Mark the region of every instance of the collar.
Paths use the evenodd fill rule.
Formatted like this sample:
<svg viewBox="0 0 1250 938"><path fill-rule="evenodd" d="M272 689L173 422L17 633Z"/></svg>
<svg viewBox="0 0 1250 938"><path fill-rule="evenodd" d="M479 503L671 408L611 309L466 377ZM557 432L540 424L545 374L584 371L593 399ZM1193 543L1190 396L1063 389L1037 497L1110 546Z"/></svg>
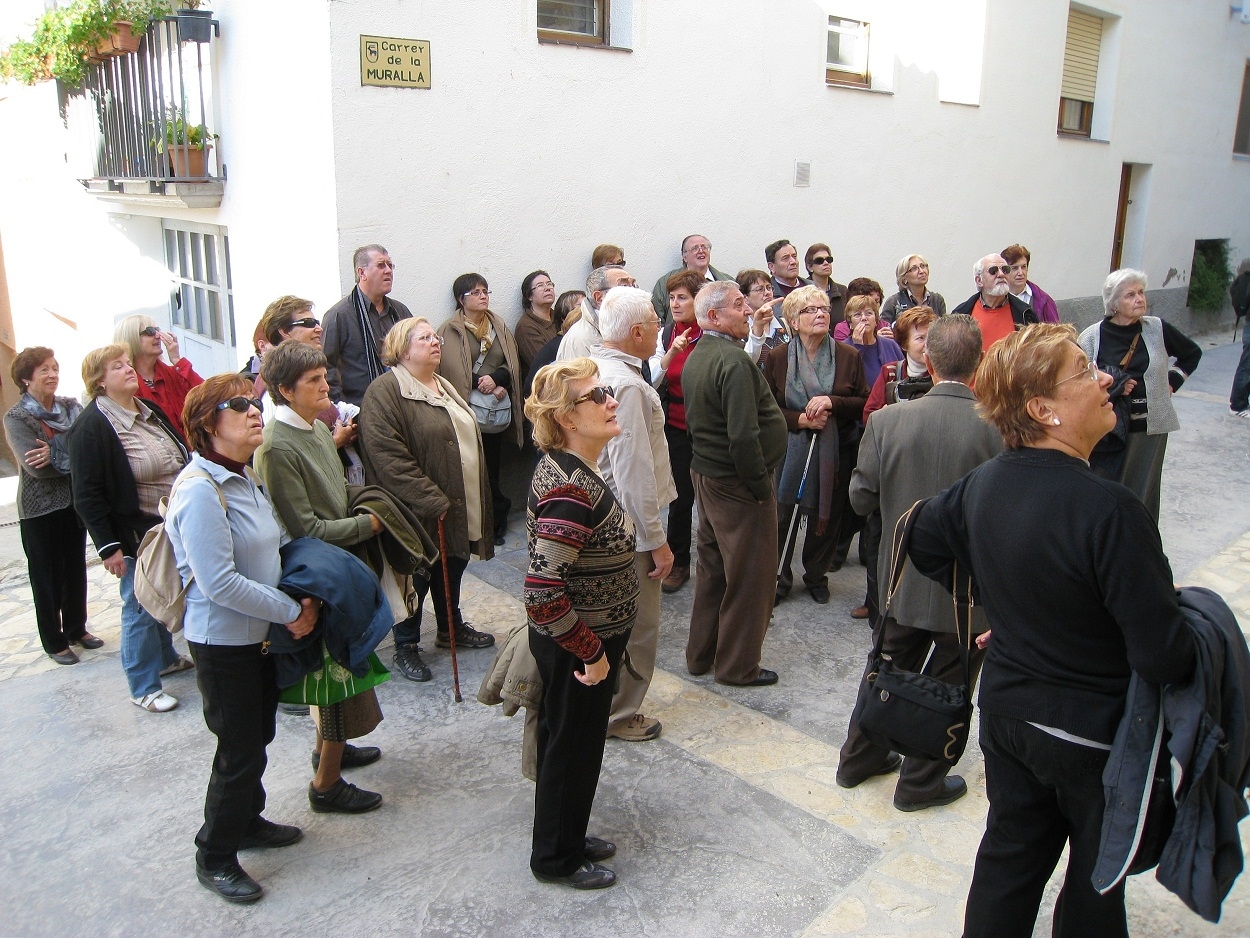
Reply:
<svg viewBox="0 0 1250 938"><path fill-rule="evenodd" d="M97 407L105 410L107 415L117 419L128 431L138 418L148 422L154 418L153 412L144 403L142 399L136 396L134 400L139 411L133 412L122 407L104 394L100 394L96 399Z"/></svg>
<svg viewBox="0 0 1250 938"><path fill-rule="evenodd" d="M217 464L234 473L240 476L245 476L246 464L234 460L219 453L214 450L211 450L207 453L198 454L205 460Z"/></svg>
<svg viewBox="0 0 1250 938"><path fill-rule="evenodd" d="M621 362L636 372L641 376L642 359L625 352L618 348L606 344L602 344L592 351L593 357Z"/></svg>
<svg viewBox="0 0 1250 938"><path fill-rule="evenodd" d="M979 302L983 309L992 309L996 310L1006 306L1010 309L1010 297L1013 295L1009 292L1003 297L1002 302L995 306L986 306L984 294L978 290L977 297L977 302Z"/></svg>
<svg viewBox="0 0 1250 938"><path fill-rule="evenodd" d="M311 431L314 429L312 425L306 421L288 405L277 405L274 412L275 419L294 428L306 431Z"/></svg>
<svg viewBox="0 0 1250 938"><path fill-rule="evenodd" d="M729 334L705 328L702 333L705 336L712 336L726 340L740 347L743 345L744 340L739 339Z"/></svg>

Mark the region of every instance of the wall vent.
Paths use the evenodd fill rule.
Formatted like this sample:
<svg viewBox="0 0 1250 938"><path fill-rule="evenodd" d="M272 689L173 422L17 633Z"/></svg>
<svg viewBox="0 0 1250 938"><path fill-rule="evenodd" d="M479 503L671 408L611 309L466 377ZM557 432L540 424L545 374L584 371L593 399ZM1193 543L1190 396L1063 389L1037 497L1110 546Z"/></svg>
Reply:
<svg viewBox="0 0 1250 938"><path fill-rule="evenodd" d="M794 178L793 185L796 187L809 187L811 179L811 165L810 161L796 161L794 167Z"/></svg>

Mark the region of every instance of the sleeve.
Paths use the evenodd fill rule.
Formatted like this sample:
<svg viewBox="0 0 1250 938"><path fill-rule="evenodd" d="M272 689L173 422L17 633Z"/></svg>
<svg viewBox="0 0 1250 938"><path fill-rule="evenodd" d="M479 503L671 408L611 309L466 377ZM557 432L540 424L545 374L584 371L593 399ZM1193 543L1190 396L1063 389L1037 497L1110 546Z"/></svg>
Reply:
<svg viewBox="0 0 1250 938"><path fill-rule="evenodd" d="M788 371L787 353L788 345L782 345L770 350L765 357L764 374L770 390L786 422L788 431L793 433L802 432L797 420L802 412L787 408L786 403L784 386Z"/></svg>
<svg viewBox="0 0 1250 938"><path fill-rule="evenodd" d="M215 483L210 478L192 477L182 481L172 499L166 523L177 555L179 547L200 592L213 603L247 616L272 622L287 623L299 617L300 606L278 588L257 582L242 575L236 568L233 539L226 513L222 506ZM182 537L184 532L193 532L194 536Z"/></svg>
<svg viewBox="0 0 1250 938"><path fill-rule="evenodd" d="M331 367L337 372L342 360L342 352L345 336L341 327L339 310L332 308L326 312L322 322L322 349Z"/></svg>
<svg viewBox="0 0 1250 938"><path fill-rule="evenodd" d="M1169 368L1168 378L1172 391L1179 389L1184 382L1196 369L1202 357L1202 350L1196 343L1169 322L1162 320L1164 343L1168 356L1176 360Z"/></svg>
<svg viewBox="0 0 1250 938"><path fill-rule="evenodd" d="M672 316L668 301L667 284L667 274L661 276L656 282L651 293L653 307L665 326L672 321Z"/></svg>
<svg viewBox="0 0 1250 938"><path fill-rule="evenodd" d="M885 387L890 379L891 367L892 362L883 365L870 391L863 409L862 419L866 422L871 414L885 406Z"/></svg>
<svg viewBox="0 0 1250 938"><path fill-rule="evenodd" d="M571 483L553 488L537 500L534 515L534 533L530 551L530 562L524 582L524 602L529 620L539 632L553 639L569 652L586 662L595 662L603 653L602 642L580 618L567 593L567 575L593 529L591 499L583 489Z"/></svg>
<svg viewBox="0 0 1250 938"><path fill-rule="evenodd" d="M830 396L832 407L831 414L834 420L840 424L859 420L865 408L869 392L865 377L862 359L856 348L840 342L834 352L841 352L834 392ZM839 391L838 386L845 390Z"/></svg>
<svg viewBox="0 0 1250 938"><path fill-rule="evenodd" d="M950 591L953 569L956 562L965 570L971 570L968 532L964 524L962 502L967 476L941 493L927 500L918 510L908 546L908 558L919 573L935 581ZM883 531L881 550L892 551L893 532Z"/></svg>
<svg viewBox="0 0 1250 938"><path fill-rule="evenodd" d="M726 363L726 371L722 389L723 405L727 420L728 452L738 478L742 480L759 500L765 500L772 496L772 483L764 459L760 440L758 382L764 379L752 361L735 356Z"/></svg>
<svg viewBox="0 0 1250 938"><path fill-rule="evenodd" d="M833 331L833 337L836 341L843 342L849 342L851 333L849 324L844 320L836 324Z"/></svg>
<svg viewBox="0 0 1250 938"><path fill-rule="evenodd" d="M107 420L97 409L81 416L72 429L70 436L70 455L72 490L75 509L87 527L100 558L105 559L121 549L120 538L112 522L110 506L114 493L109 490L107 461L113 450L109 440L103 439L98 431L98 424Z"/></svg>
<svg viewBox="0 0 1250 938"><path fill-rule="evenodd" d="M286 530L296 537L306 536L315 538L339 547L348 547L369 539L372 535L370 520L366 514L338 519L323 519L315 512L308 494L308 484L303 470L310 465L297 452L284 446L267 447L259 463L259 471L273 504Z"/></svg>
<svg viewBox="0 0 1250 938"><path fill-rule="evenodd" d="M655 467L651 452L648 416L651 406L643 389L635 385L625 385L617 391L618 408L616 413L622 432L608 443L605 452L609 457L616 493L622 506L634 521L638 534L636 550L651 551L665 543L666 539L655 482Z"/></svg>
<svg viewBox="0 0 1250 938"><path fill-rule="evenodd" d="M65 474L59 471L51 464L45 467L32 467L25 462L25 454L34 448L38 443L47 442L43 437L32 430L28 423L20 418L6 414L4 418L4 428L9 447L20 470L33 478L44 479L64 478Z"/></svg>
<svg viewBox="0 0 1250 938"><path fill-rule="evenodd" d="M412 402L403 402L389 385L394 376L383 385L375 381L366 392L362 404L359 425L365 456L380 485L410 507L421 518L439 518L451 508L450 499L432 479L422 471L421 463L412 453L401 427L400 416L394 408L408 406L426 406Z"/></svg>
<svg viewBox="0 0 1250 938"><path fill-rule="evenodd" d="M856 513L862 517L867 517L880 508L880 459L879 446L876 436L876 421L869 420L859 446L857 462L849 483L849 500Z"/></svg>
<svg viewBox="0 0 1250 938"><path fill-rule="evenodd" d="M190 361L186 356L181 356L178 361L172 365L173 368L186 384L187 390L203 383L204 379L195 372Z"/></svg>

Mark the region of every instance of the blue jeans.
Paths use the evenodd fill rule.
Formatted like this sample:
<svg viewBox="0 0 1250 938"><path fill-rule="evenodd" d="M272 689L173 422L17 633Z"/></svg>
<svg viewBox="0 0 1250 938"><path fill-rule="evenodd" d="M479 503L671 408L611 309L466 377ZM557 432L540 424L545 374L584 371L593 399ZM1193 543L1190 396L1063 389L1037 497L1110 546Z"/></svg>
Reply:
<svg viewBox="0 0 1250 938"><path fill-rule="evenodd" d="M1230 403L1233 410L1238 411L1246 410L1250 405L1250 317L1243 325L1243 347L1238 365L1234 376L1230 398Z"/></svg>
<svg viewBox="0 0 1250 938"><path fill-rule="evenodd" d="M121 661L128 683L131 697L137 699L161 690L162 684L159 673L163 668L174 663L178 659L169 630L141 607L134 595L133 583L135 562L133 557L125 557L125 574L120 580L120 593L123 603L121 615Z"/></svg>

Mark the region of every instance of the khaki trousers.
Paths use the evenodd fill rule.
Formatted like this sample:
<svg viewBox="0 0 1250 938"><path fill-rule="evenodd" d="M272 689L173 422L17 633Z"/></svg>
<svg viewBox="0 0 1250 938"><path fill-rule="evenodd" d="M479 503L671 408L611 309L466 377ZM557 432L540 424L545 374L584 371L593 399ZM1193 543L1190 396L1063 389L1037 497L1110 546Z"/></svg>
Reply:
<svg viewBox="0 0 1250 938"><path fill-rule="evenodd" d="M648 576L656 568L650 552L635 552L635 565L639 586L636 616L626 649L626 656L629 666L622 662L617 690L613 696L608 728L609 732L628 723L641 708L654 674L659 638L661 582ZM631 673L631 668L638 676Z"/></svg>

